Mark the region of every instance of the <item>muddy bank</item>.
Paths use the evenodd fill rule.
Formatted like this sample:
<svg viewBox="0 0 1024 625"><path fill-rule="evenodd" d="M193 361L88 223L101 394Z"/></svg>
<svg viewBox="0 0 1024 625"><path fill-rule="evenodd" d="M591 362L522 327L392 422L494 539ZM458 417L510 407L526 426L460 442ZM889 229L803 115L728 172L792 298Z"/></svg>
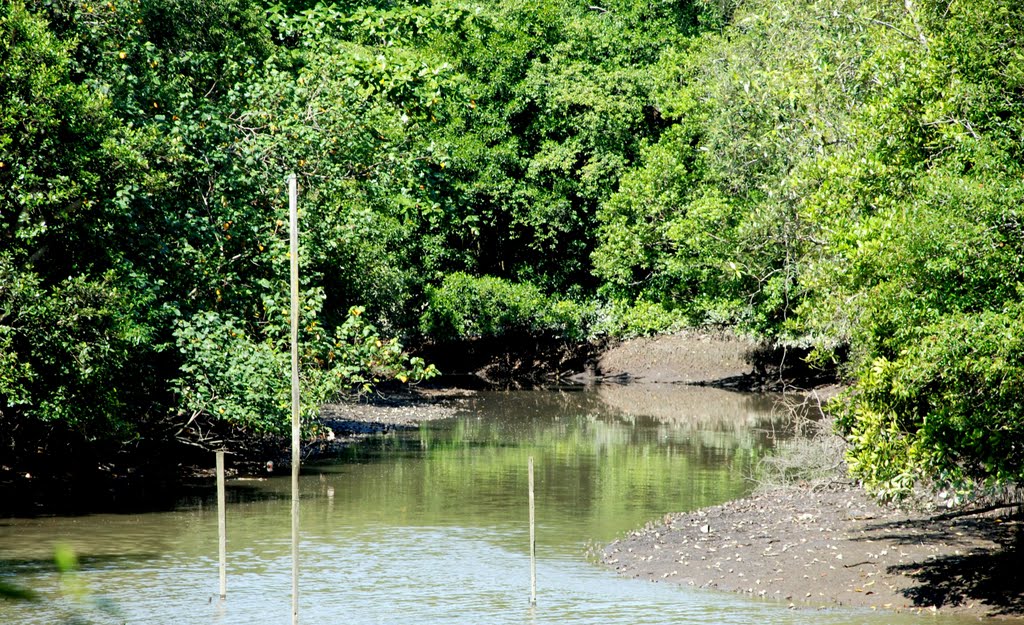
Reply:
<svg viewBox="0 0 1024 625"><path fill-rule="evenodd" d="M596 380L607 382L683 383L692 384L725 384L732 380L738 382L754 375L753 358L758 348L755 342L726 334L683 333L656 337L643 337L612 345L597 358L592 372Z"/></svg>
<svg viewBox="0 0 1024 625"><path fill-rule="evenodd" d="M513 337L425 347L420 353L448 374L434 384L412 389L390 389L365 400L323 407L321 434L303 446L304 459L310 460L336 453L338 449L373 434L401 427L414 427L422 421L450 416L468 389L526 387L568 383L617 383L605 396L606 401L626 407L641 404L659 405L667 415L675 409L664 406L655 387L681 383L750 390L763 388L785 378L775 374L793 367L779 367L770 352L752 342L726 334L688 333L614 343L606 341L579 343L555 337ZM108 450L82 444L70 455L61 444L0 463L0 516L104 511L162 509L173 505L175 495L183 489L206 488L212 479L213 454L209 447L185 445L166 432L151 432L132 443ZM288 437L254 436L227 430L221 433L230 451L227 461L229 475L259 476L288 470L290 458Z"/></svg>
<svg viewBox="0 0 1024 625"><path fill-rule="evenodd" d="M472 390L457 388L436 388L428 387L374 396L351 402L328 404L321 407L320 422L322 433L318 440L307 442L304 458L317 459L330 454L340 448L365 439L370 436L399 430L416 428L422 423L451 417L476 393Z"/></svg>
<svg viewBox="0 0 1024 625"><path fill-rule="evenodd" d="M876 502L857 484L835 477L822 481L772 489L747 498L694 512L669 514L603 549L603 561L623 575L661 582L728 591L779 601L796 609L847 606L883 610L1024 619L1024 516L1010 516L1011 508L986 515L952 515L942 511L909 510ZM675 406L661 390L671 382L735 388L815 388L813 404L834 394L838 388L828 376L787 374L785 365L774 369L764 363L778 362L779 353L764 361L764 348L734 338L686 335L629 342L603 353L597 369L610 378L656 383L615 387L606 400L614 404L649 404L666 418L689 411L687 406ZM784 462L824 461L821 454L834 458L841 467L842 439L829 437L829 446L820 441L809 443L815 450L807 456L780 457Z"/></svg>
<svg viewBox="0 0 1024 625"><path fill-rule="evenodd" d="M558 383L608 383L691 384L750 391L770 391L813 388L836 382L836 371L815 369L805 363L806 350L770 346L726 331L694 331L651 337L643 337L622 341L607 339L588 342L573 341L557 337L511 336L419 346L417 353L446 373L462 381L471 380L494 387L522 387Z"/></svg>
<svg viewBox="0 0 1024 625"><path fill-rule="evenodd" d="M213 451L169 441L146 441L146 445L106 453L80 454L58 459L50 452L17 465L0 462L0 517L111 512L147 512L173 509L181 497L202 497L210 494L215 479ZM374 435L404 428L414 428L423 422L452 416L469 392L459 389L411 389L375 394L356 401L322 406L318 436L302 442L303 462L327 458L345 447ZM263 436L237 440L228 445L225 474L229 477L261 477L290 472L290 438L286 436Z"/></svg>
<svg viewBox="0 0 1024 625"><path fill-rule="evenodd" d="M316 436L302 441L301 452L303 462L323 461L336 455L346 447L360 442L370 437L394 431L417 428L421 423L452 417L467 400L473 396L474 391L460 388L409 387L384 394L372 394L353 401L327 404L321 407L319 419L315 429ZM290 439L282 438L259 453L240 454L228 463L227 472L230 476L249 476L256 477L290 472L291 460ZM209 469L198 469L198 473L210 477Z"/></svg>
<svg viewBox="0 0 1024 625"><path fill-rule="evenodd" d="M795 608L846 606L898 611L955 613L973 616L1024 617L1024 533L1021 519L1007 516L955 516L902 510L870 500L859 486L841 480L829 484L780 489L690 513L667 514L660 522L634 532L604 548L603 561L624 576L734 592L780 601Z"/></svg>
<svg viewBox="0 0 1024 625"><path fill-rule="evenodd" d="M770 345L726 332L686 331L678 334L638 338L610 345L593 361L593 368L584 373L599 382L671 384L688 384L744 391L796 391L820 388L837 384L838 377L836 369L818 369L806 363L807 350Z"/></svg>

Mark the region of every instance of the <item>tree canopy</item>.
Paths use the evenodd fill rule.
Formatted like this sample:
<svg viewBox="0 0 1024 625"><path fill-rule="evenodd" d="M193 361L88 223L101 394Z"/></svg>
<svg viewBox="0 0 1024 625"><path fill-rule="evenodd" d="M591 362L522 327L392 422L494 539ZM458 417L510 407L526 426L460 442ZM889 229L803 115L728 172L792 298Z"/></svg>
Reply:
<svg viewBox="0 0 1024 625"><path fill-rule="evenodd" d="M304 347L310 413L321 400L389 378L420 379L434 370L405 354L398 340L452 340L525 331L579 337L664 331L682 326L726 325L779 344L807 347L818 362L841 361L853 386L833 407L848 438L853 473L882 494L900 495L924 477L960 493L1019 480L1024 470L1022 315L1024 80L1024 10L1011 0L760 0L570 3L548 0L285 2L190 0L16 0L0 6L0 415L8 425L70 428L85 440L129 438L169 430L196 443L217 423L252 432L274 431L285 421L286 259L284 176L294 170L302 186Z"/></svg>

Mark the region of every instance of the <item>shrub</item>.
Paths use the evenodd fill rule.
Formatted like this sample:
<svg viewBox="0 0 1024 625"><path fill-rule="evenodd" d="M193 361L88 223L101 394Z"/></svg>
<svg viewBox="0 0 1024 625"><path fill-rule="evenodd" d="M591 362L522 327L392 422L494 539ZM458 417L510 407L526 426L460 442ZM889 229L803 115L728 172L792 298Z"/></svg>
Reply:
<svg viewBox="0 0 1024 625"><path fill-rule="evenodd" d="M603 306L593 333L621 338L626 338L676 332L691 324L681 311L669 309L660 303L639 299L633 302L622 300L614 300Z"/></svg>
<svg viewBox="0 0 1024 625"><path fill-rule="evenodd" d="M555 300L543 294L539 288L529 283L515 283L491 276L475 277L462 273L455 273L447 276L439 287L428 287L427 292L427 307L420 319L420 330L426 335L444 340L501 336L518 333L548 333L580 339L586 337L589 325L590 307L568 300Z"/></svg>
<svg viewBox="0 0 1024 625"><path fill-rule="evenodd" d="M178 348L184 360L181 378L175 381L179 402L179 416L188 418L184 429L191 438L203 439L203 432L191 424L225 421L238 428L258 432L283 432L289 423L291 364L289 337L285 327L257 335L237 321L214 312L205 312L178 324L175 334ZM397 339L381 338L376 328L362 317L363 308L352 307L346 320L331 334L318 327L313 314L307 309L300 338L300 355L302 414L304 420L315 419L322 403L336 399L342 394L368 391L376 383L393 378L403 382L425 380L438 374L437 369L418 358L407 357Z"/></svg>
<svg viewBox="0 0 1024 625"><path fill-rule="evenodd" d="M894 358L878 357L862 365L857 384L844 403L834 408L839 417L838 424L850 443L848 458L852 473L884 497L898 497L908 494L918 478L933 477L937 486L960 492L971 492L978 486L992 486L1018 481L1024 476L1024 423L1020 418L1024 403L1024 304L1015 304L1004 311L949 315L946 319L922 329L920 337Z"/></svg>

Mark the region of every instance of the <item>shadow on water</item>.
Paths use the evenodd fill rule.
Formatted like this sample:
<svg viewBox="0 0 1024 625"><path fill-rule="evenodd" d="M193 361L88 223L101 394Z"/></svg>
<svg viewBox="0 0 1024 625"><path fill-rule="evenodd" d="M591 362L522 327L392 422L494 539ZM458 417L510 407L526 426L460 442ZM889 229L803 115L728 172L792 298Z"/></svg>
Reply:
<svg viewBox="0 0 1024 625"><path fill-rule="evenodd" d="M56 516L73 517L100 514L138 514L175 511L185 508L215 505L216 499L216 484L211 481L185 484L161 481L144 481L127 484L80 484L76 481L70 484L40 484L39 490L9 491L0 506L0 517L30 518ZM226 497L229 503L241 503L265 500L274 496L261 489L254 480L252 484L234 481L226 488ZM6 524L0 520L0 528Z"/></svg>
<svg viewBox="0 0 1024 625"><path fill-rule="evenodd" d="M153 551L128 554L112 554L80 556L76 558L77 570L84 571L126 566L135 566L141 561L150 561L158 559L163 553ZM20 574L27 575L54 572L58 570L53 557L39 557L37 558L0 558L0 571L17 568Z"/></svg>

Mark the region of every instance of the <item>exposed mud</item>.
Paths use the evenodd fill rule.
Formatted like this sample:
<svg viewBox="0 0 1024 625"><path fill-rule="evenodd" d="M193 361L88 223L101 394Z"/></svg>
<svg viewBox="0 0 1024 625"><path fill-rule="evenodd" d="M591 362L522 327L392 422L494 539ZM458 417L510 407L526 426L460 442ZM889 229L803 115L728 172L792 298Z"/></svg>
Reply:
<svg viewBox="0 0 1024 625"><path fill-rule="evenodd" d="M955 516L902 510L874 502L854 483L837 481L830 484L775 490L691 513L667 514L660 522L634 532L604 548L603 561L626 576L743 593L781 601L793 607L852 606L896 611L937 612L999 617L1024 617L1024 584L1022 520L1006 516Z"/></svg>
<svg viewBox="0 0 1024 625"><path fill-rule="evenodd" d="M612 345L601 353L594 363L593 369L585 373L602 382L630 382L690 384L744 391L765 391L806 390L837 384L836 370L817 369L806 362L807 350L774 346L725 332L688 331L672 335L636 339Z"/></svg>
<svg viewBox="0 0 1024 625"><path fill-rule="evenodd" d="M420 346L417 353L447 374L497 387L519 387L549 384L553 382L687 384L753 391L813 388L836 382L835 371L814 369L805 362L806 351L772 346L727 332L687 331L676 334L637 338L626 341L603 340L590 342L573 341L557 337L513 336Z"/></svg>
<svg viewBox="0 0 1024 625"><path fill-rule="evenodd" d="M851 481L835 478L826 481L772 489L747 498L694 512L671 514L605 547L602 560L625 576L742 593L783 602L796 609L840 606L1024 620L1024 518L1016 508L994 510L986 515L903 509L877 502ZM687 334L632 341L611 347L596 360L590 378L596 381L647 382L598 387L604 401L627 408L638 404L667 419L694 412L690 406L674 404L667 386L682 383L748 390L812 389L812 404L823 401L840 390L832 373L807 367L800 354L767 347L730 335ZM842 440L822 450L842 461ZM755 396L737 393L737 401Z"/></svg>
<svg viewBox="0 0 1024 625"><path fill-rule="evenodd" d="M731 380L740 380L754 375L753 357L758 347L756 343L734 336L686 333L648 338L640 338L614 345L599 356L593 374L602 381L628 382L707 384L726 384Z"/></svg>

